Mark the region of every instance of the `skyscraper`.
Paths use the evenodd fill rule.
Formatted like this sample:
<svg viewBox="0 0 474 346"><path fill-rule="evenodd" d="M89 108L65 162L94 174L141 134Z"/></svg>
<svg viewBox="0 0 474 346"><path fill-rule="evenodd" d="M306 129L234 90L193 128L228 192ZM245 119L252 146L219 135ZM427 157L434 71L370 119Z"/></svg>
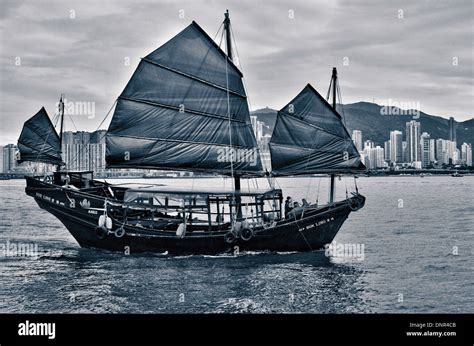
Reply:
<svg viewBox="0 0 474 346"><path fill-rule="evenodd" d="M440 164L441 164L445 163L444 154L446 151L446 147L445 140L441 139L437 139L436 142L436 161Z"/></svg>
<svg viewBox="0 0 474 346"><path fill-rule="evenodd" d="M352 139L358 151L362 151L363 150L362 143L363 145L362 138L362 132L359 130L353 130L352 135Z"/></svg>
<svg viewBox="0 0 474 346"><path fill-rule="evenodd" d="M402 162L402 137L403 135L401 131L395 130L390 132L390 161L395 163L400 162Z"/></svg>
<svg viewBox="0 0 474 346"><path fill-rule="evenodd" d="M458 157L453 157L455 156L458 149L456 147L456 142L448 140L446 142L448 159L448 163L450 164L454 164L454 161L458 159L460 155L456 156Z"/></svg>
<svg viewBox="0 0 474 346"><path fill-rule="evenodd" d="M472 166L472 147L471 143L463 143L461 147L461 158L464 163L468 166Z"/></svg>
<svg viewBox="0 0 474 346"><path fill-rule="evenodd" d="M366 140L365 142L364 140L364 151L365 149L365 148L370 147L368 148L373 148L375 147L374 142L370 140Z"/></svg>
<svg viewBox="0 0 474 346"><path fill-rule="evenodd" d="M257 121L257 127L256 140L259 141L262 139L263 135L263 130L264 124L263 122Z"/></svg>
<svg viewBox="0 0 474 346"><path fill-rule="evenodd" d="M390 161L391 161L391 141L389 140L384 142L384 152L385 160Z"/></svg>
<svg viewBox="0 0 474 346"><path fill-rule="evenodd" d="M454 152L453 150L452 163L454 165L461 164L462 162L461 158L461 154L460 150L456 148Z"/></svg>
<svg viewBox="0 0 474 346"><path fill-rule="evenodd" d="M8 144L3 147L3 173L9 173L13 172L13 171L17 165L16 158L16 154L18 150L17 146L13 144Z"/></svg>
<svg viewBox="0 0 474 346"><path fill-rule="evenodd" d="M435 141L434 139L430 139L430 162L434 162L436 161L435 152L436 144L435 146Z"/></svg>
<svg viewBox="0 0 474 346"><path fill-rule="evenodd" d="M385 162L384 153L384 148L379 147L381 146L376 146L375 150L376 152L376 166L377 168L381 168L384 167L384 160Z"/></svg>
<svg viewBox="0 0 474 346"><path fill-rule="evenodd" d="M256 135L257 131L257 116L253 115L251 115L250 118L253 130L255 135Z"/></svg>
<svg viewBox="0 0 474 346"><path fill-rule="evenodd" d="M402 162L407 162L408 160L407 143L406 141L402 141Z"/></svg>
<svg viewBox="0 0 474 346"><path fill-rule="evenodd" d="M421 151L420 144L421 126L420 122L413 120L406 123L406 136L408 156L408 162L414 162L421 161Z"/></svg>
<svg viewBox="0 0 474 346"><path fill-rule="evenodd" d="M102 174L105 169L105 153L106 149L105 144L105 130L99 130L92 133L81 131L75 133L68 131L63 133L63 144L62 142L63 159L66 164L67 169L72 171L91 170L95 171L98 174Z"/></svg>
<svg viewBox="0 0 474 346"><path fill-rule="evenodd" d="M3 148L5 147L1 146L0 147L0 173L4 173L3 160L4 162L3 157Z"/></svg>
<svg viewBox="0 0 474 346"><path fill-rule="evenodd" d="M366 146L364 150L365 162L366 166L370 169L375 169L384 167L384 149L379 146L374 147Z"/></svg>
<svg viewBox="0 0 474 346"><path fill-rule="evenodd" d="M424 132L421 136L420 143L421 151L421 155L422 167L425 168L429 167L431 163L430 159L431 155L430 140L430 136L428 133Z"/></svg>
<svg viewBox="0 0 474 346"><path fill-rule="evenodd" d="M456 143L457 142L456 129L455 122L453 117L450 117L449 119L448 126L449 124L448 135L449 140Z"/></svg>
<svg viewBox="0 0 474 346"><path fill-rule="evenodd" d="M457 151L455 142L449 140L441 139L437 139L436 142L436 160L441 164L448 164L453 163L453 156L458 154L453 154Z"/></svg>

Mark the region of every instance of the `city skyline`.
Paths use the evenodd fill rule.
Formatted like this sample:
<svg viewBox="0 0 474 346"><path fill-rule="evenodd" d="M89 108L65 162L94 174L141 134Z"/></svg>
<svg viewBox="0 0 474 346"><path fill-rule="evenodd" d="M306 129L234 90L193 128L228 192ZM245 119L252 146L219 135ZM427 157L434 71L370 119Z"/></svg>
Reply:
<svg viewBox="0 0 474 346"><path fill-rule="evenodd" d="M363 150L358 150L368 169L387 168L391 166L406 165L410 165L416 169L429 168L435 165L461 165L472 166L472 144L464 142L458 144L456 140L457 136L454 130L454 123L452 118L450 118L447 134L447 139L440 138L436 139L432 138L430 134L426 132L422 132L421 122L413 120L406 123L405 135L402 131L396 130L389 131L389 139L385 141L383 147L377 145L370 139L363 140ZM361 130L356 129L352 131L352 140L356 148L363 139L363 134Z"/></svg>
<svg viewBox="0 0 474 346"><path fill-rule="evenodd" d="M235 2L223 1L220 6L201 2L136 2L132 5L125 2L106 1L91 7L87 3L50 1L48 6L27 2L7 1L2 1L2 15L0 19L2 34L0 58L2 62L1 73L2 97L0 101L0 143L14 143L23 122L43 105L52 114L60 93L64 93L70 102L88 102L95 114L73 115L76 128L91 132L95 130L131 76L141 57L152 51L195 19L213 37L220 25L226 7L230 10L239 57L245 77L252 111L266 106L279 109L308 82L322 92L327 88L332 66L338 67L345 104L366 101L384 104L390 101L419 104L425 113L457 118L458 122L472 118L472 72L469 27L470 1L460 1L454 6L440 2L414 3L402 0L389 5L368 1L358 2L356 6L349 2L312 2L306 1L267 3L248 1ZM122 26L125 17L128 25Z"/></svg>
<svg viewBox="0 0 474 346"><path fill-rule="evenodd" d="M428 132L421 132L421 123L414 120L406 123L408 132L415 129L414 136L419 139L416 148L418 161L410 161L410 156L407 151L407 134L397 130L390 131L383 147L377 145L370 139L364 140L362 130L353 130L351 138L360 153L368 169L386 168L392 164L397 165L411 164L414 168L418 169L431 167L434 163L441 164L465 164L472 167L472 143L459 143L451 140L457 138L449 126L446 137L450 139L432 138ZM75 171L84 170L91 170L103 175L106 171L105 160L105 129L92 132L82 131L64 131L62 144L63 150L63 157L67 170ZM52 167L43 164L25 163L21 166L16 163L15 158L18 149L15 144L8 144L4 146L0 145L0 173L7 173L20 167L20 171L26 173L51 171ZM271 137L270 127L264 121L259 121L257 116L252 115L250 119L252 126L260 151L261 158L267 168L271 168L268 144Z"/></svg>

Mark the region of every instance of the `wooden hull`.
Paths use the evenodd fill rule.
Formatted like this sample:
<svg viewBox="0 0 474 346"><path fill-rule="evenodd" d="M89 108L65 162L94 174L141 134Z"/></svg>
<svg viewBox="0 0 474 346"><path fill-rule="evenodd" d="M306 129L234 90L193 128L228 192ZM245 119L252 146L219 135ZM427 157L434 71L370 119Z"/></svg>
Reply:
<svg viewBox="0 0 474 346"><path fill-rule="evenodd" d="M187 232L183 238L177 237L175 233L156 229L152 230L130 225L122 226L126 233L119 238L116 231L121 225L114 220L111 230L105 234L98 231L98 220L101 213L90 208L104 208L104 198L87 193L45 183L37 179L27 178L26 193L34 198L40 207L57 217L65 226L76 240L82 247L134 253L141 252L156 252L174 254L211 254L249 250L256 251L308 251L317 250L332 242L340 228L351 212L362 208L366 198L359 194L331 206L308 210L303 216L296 219L278 221L268 228L258 227L254 229L253 236L247 240L239 238L232 242L226 241L225 236L230 230L223 230L212 232Z"/></svg>

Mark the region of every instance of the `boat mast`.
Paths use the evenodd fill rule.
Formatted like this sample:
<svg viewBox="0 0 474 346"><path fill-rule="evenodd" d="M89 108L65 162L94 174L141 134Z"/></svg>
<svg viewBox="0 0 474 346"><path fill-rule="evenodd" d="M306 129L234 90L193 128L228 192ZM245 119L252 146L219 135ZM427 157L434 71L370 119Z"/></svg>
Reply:
<svg viewBox="0 0 474 346"><path fill-rule="evenodd" d="M335 111L336 111L336 105L337 99L336 101L337 89L337 72L336 67L333 67L331 81L333 98L332 102L332 106ZM330 204L334 203L335 193L335 174L331 174L330 177L329 201Z"/></svg>
<svg viewBox="0 0 474 346"><path fill-rule="evenodd" d="M226 41L227 55L231 61L233 60L232 53L232 45L231 40L230 23L229 12L227 9L225 13L224 27L226 34Z"/></svg>
<svg viewBox="0 0 474 346"><path fill-rule="evenodd" d="M230 24L229 11L227 10L226 9L224 23L224 28L226 35L226 46L227 54L228 58L232 61L233 60L232 51L232 40L231 35ZM242 216L241 201L240 195L236 195L235 198L237 206L237 218L241 218ZM238 175L234 175L234 187L235 191L240 191L241 189L241 183L240 178ZM231 145L232 147L232 142Z"/></svg>
<svg viewBox="0 0 474 346"><path fill-rule="evenodd" d="M63 97L64 99L64 94L61 94L61 95L58 107L59 107L60 125L59 139L61 151L61 155L62 153L62 139L63 135L64 115L64 104ZM56 171L59 172L61 168L61 164L58 164L57 167Z"/></svg>

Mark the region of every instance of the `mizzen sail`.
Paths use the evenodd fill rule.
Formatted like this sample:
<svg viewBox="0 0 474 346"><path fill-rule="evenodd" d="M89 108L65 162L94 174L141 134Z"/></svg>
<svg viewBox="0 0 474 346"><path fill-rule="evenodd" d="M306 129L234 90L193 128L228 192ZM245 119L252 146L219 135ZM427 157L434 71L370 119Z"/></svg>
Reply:
<svg viewBox="0 0 474 346"><path fill-rule="evenodd" d="M293 100L278 112L275 128L269 145L270 149L272 166L272 174L276 176L283 175L298 175L324 173L348 173L362 171L366 169L361 161L360 156L351 139L342 121L341 117L309 83Z"/></svg>
<svg viewBox="0 0 474 346"><path fill-rule="evenodd" d="M199 171L242 176L262 175L263 171L254 134L251 125L246 93L242 81L242 74L227 56L203 30L197 23L193 22L175 37L141 60L134 74L118 100L114 115L107 133L107 166L113 168L136 168Z"/></svg>
<svg viewBox="0 0 474 346"><path fill-rule="evenodd" d="M59 137L44 107L42 107L39 112L23 124L24 125L18 141L18 145L20 156L18 162L20 163L25 161L40 162L58 165L62 163L61 154L61 145Z"/></svg>

